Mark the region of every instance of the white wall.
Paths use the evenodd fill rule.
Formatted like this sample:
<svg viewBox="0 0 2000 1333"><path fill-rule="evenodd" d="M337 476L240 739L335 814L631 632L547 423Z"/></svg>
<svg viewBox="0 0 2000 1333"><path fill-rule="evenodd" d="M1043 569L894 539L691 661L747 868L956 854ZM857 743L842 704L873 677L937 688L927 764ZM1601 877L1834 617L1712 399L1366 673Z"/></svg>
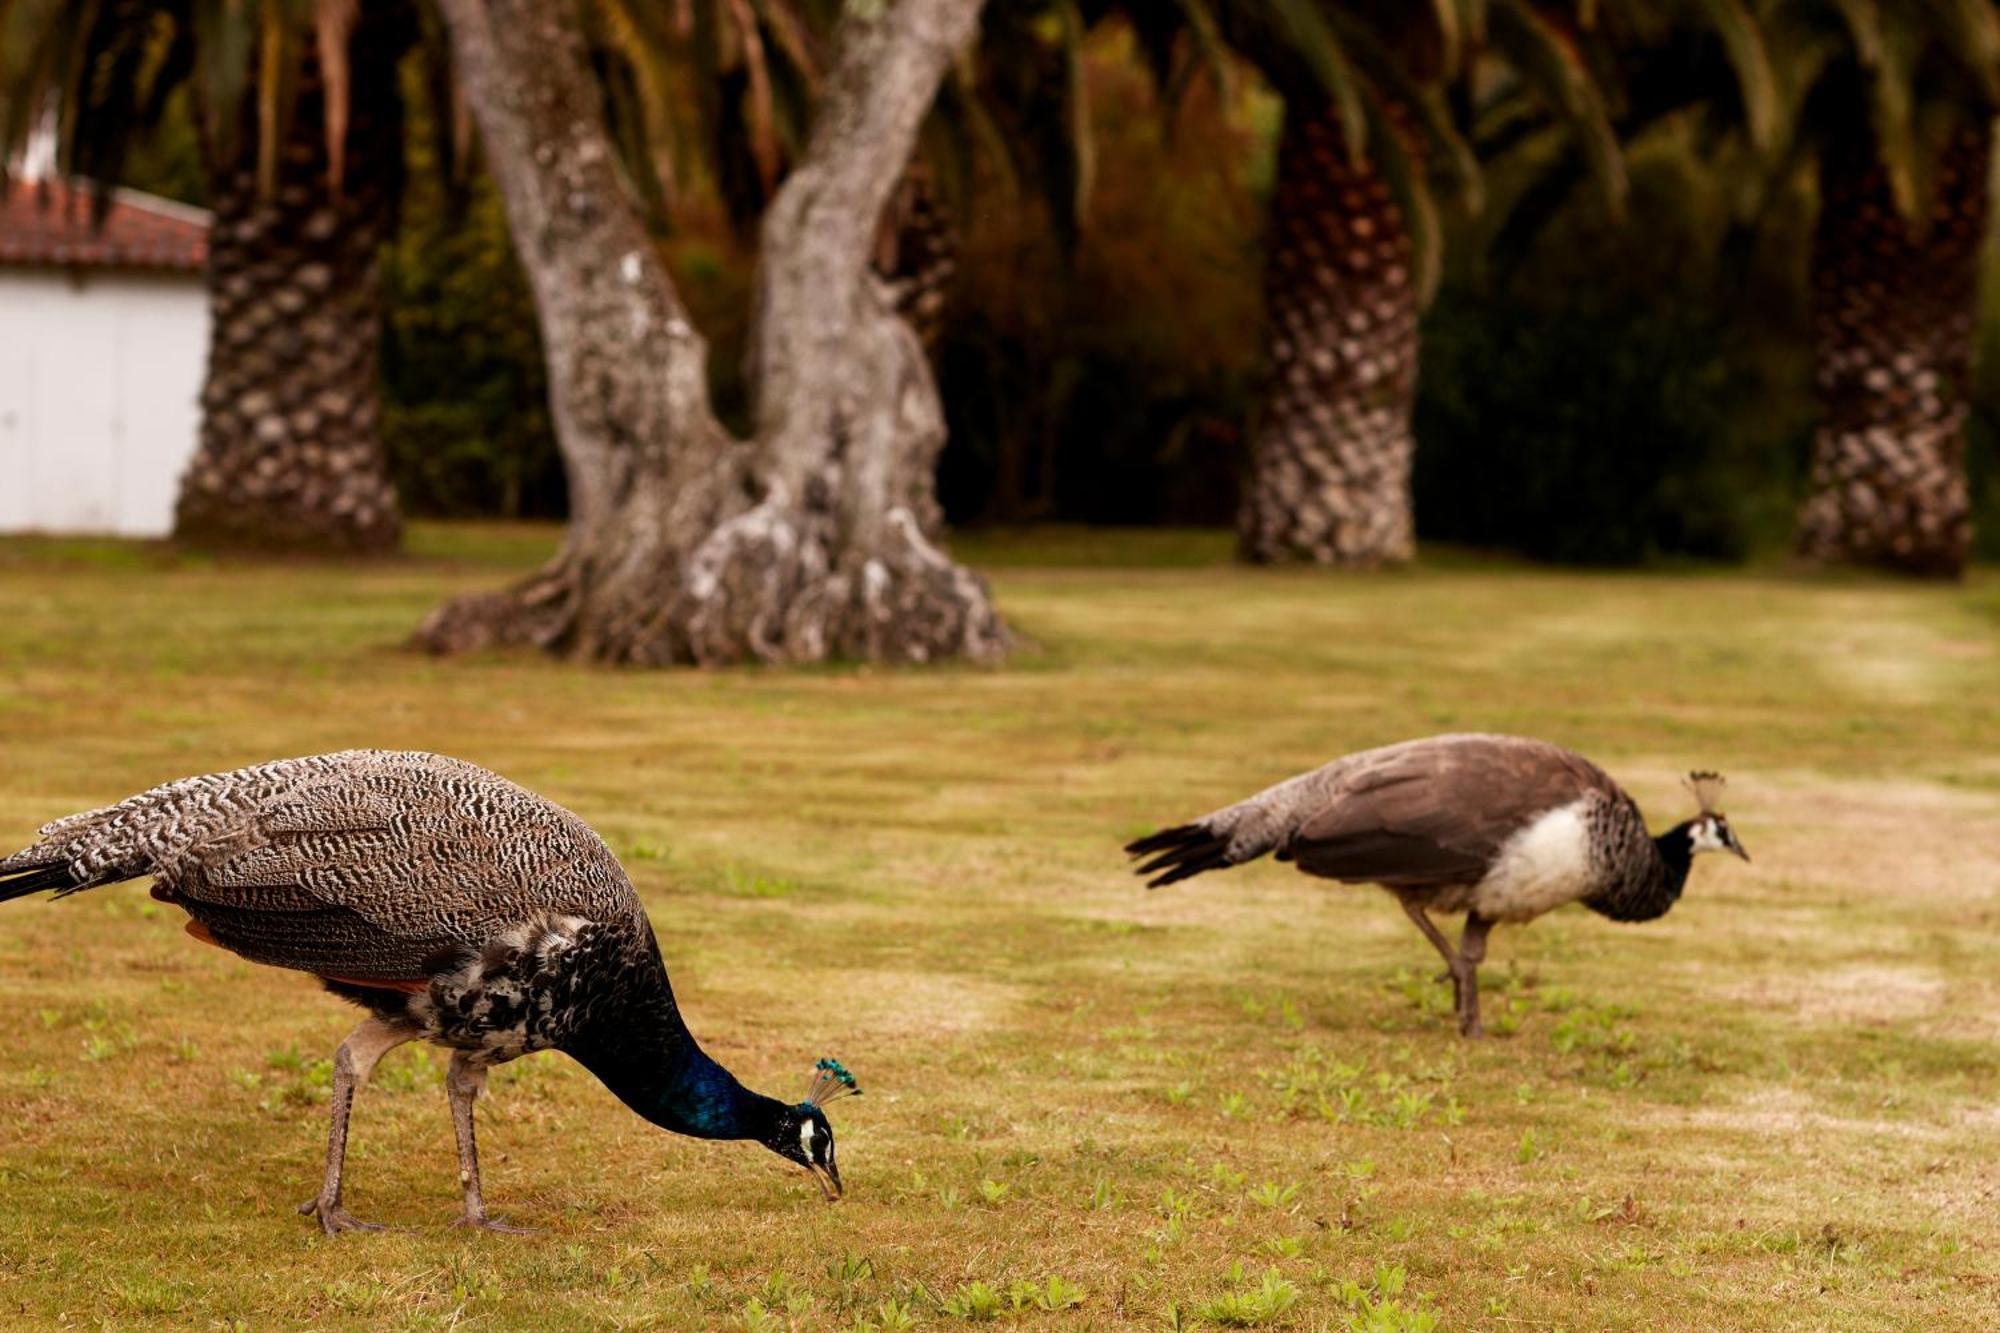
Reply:
<svg viewBox="0 0 2000 1333"><path fill-rule="evenodd" d="M151 538L169 533L178 480L195 448L208 333L207 307L200 276L0 267L0 532L104 533Z"/></svg>

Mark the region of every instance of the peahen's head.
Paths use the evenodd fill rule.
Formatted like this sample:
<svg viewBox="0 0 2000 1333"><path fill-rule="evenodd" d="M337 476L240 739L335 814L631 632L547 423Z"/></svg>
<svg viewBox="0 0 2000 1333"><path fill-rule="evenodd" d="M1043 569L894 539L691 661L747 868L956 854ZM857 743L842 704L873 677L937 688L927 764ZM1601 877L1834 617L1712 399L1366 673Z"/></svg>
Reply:
<svg viewBox="0 0 2000 1333"><path fill-rule="evenodd" d="M780 1113L771 1136L764 1140L766 1147L810 1171L830 1202L839 1198L843 1190L837 1163L834 1133L823 1107L845 1095L860 1095L860 1090L854 1078L838 1061L822 1058L815 1066L814 1077L804 1101Z"/></svg>
<svg viewBox="0 0 2000 1333"><path fill-rule="evenodd" d="M1697 772L1689 775L1686 784L1700 806L1697 817L1683 825L1690 855L1715 851L1727 851L1746 861L1750 858L1719 807L1724 781L1721 775L1711 772Z"/></svg>

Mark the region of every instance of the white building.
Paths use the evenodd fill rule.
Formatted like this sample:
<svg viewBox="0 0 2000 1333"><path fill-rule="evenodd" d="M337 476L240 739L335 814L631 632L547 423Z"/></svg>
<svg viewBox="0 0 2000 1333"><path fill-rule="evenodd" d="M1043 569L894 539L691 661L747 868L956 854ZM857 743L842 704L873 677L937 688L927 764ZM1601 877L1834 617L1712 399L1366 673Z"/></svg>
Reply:
<svg viewBox="0 0 2000 1333"><path fill-rule="evenodd" d="M204 289L208 218L202 211L134 192L116 191L102 227L92 225L89 189L50 179L16 182L0 199L0 532L94 533L156 538L169 533L178 481L196 446L209 314Z"/></svg>

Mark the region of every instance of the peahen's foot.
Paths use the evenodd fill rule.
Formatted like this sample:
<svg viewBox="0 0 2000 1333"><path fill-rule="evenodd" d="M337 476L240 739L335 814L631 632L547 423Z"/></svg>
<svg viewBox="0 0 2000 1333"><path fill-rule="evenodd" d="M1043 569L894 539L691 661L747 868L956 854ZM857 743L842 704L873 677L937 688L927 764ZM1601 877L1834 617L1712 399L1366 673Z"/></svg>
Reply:
<svg viewBox="0 0 2000 1333"><path fill-rule="evenodd" d="M326 1235L333 1236L348 1231L382 1231L388 1229L382 1225L361 1220L349 1213L335 1200L316 1197L303 1203L298 1210L301 1215L316 1216Z"/></svg>
<svg viewBox="0 0 2000 1333"><path fill-rule="evenodd" d="M511 1225L483 1213L476 1214L468 1212L455 1219L454 1227L478 1229L499 1233L517 1235L527 1235L538 1234L536 1229Z"/></svg>

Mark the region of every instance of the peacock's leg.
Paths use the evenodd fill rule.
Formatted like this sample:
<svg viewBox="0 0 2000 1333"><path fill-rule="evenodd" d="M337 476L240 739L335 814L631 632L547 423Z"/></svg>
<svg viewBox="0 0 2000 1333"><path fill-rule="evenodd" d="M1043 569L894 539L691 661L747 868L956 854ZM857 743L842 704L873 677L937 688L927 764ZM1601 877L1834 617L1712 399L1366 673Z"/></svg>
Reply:
<svg viewBox="0 0 2000 1333"><path fill-rule="evenodd" d="M323 1183L319 1194L299 1207L300 1214L315 1216L328 1236L349 1230L382 1230L381 1225L358 1220L342 1207L342 1181L351 1107L356 1090L367 1080L382 1054L421 1035L417 1028L372 1017L359 1025L339 1046L333 1060L329 1138Z"/></svg>
<svg viewBox="0 0 2000 1333"><path fill-rule="evenodd" d="M460 1178L464 1193L464 1211L456 1225L514 1234L528 1234L528 1229L509 1225L487 1216L483 1201L479 1173L474 1124L474 1104L485 1083L488 1066L462 1052L455 1052L445 1080L455 1128L460 1162Z"/></svg>

